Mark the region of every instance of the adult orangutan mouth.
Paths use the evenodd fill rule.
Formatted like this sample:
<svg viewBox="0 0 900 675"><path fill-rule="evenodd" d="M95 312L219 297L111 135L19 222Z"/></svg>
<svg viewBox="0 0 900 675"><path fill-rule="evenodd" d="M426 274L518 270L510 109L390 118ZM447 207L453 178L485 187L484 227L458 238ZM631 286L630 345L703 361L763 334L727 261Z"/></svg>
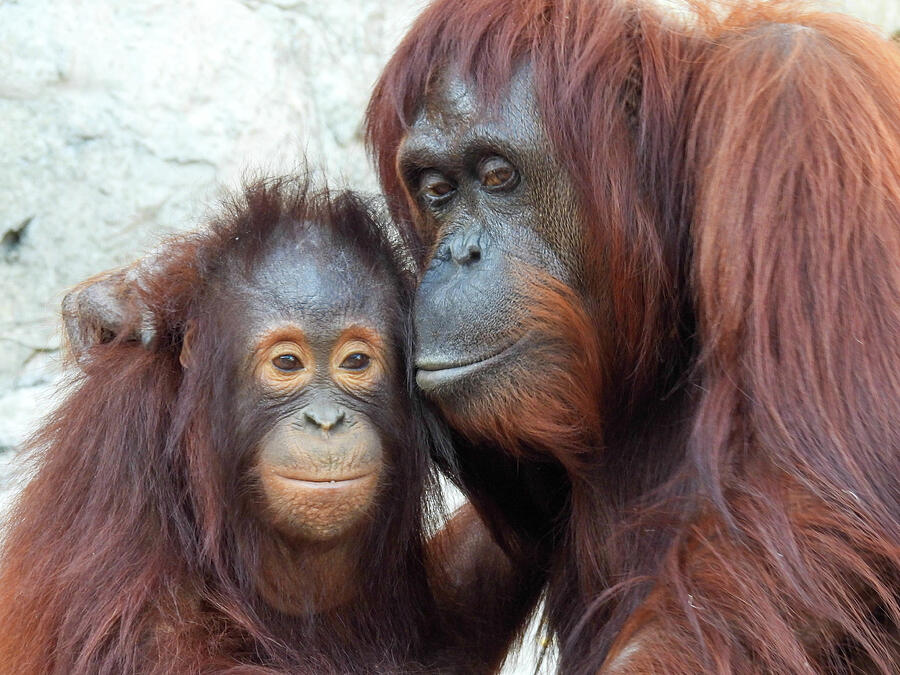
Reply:
<svg viewBox="0 0 900 675"><path fill-rule="evenodd" d="M417 361L416 366L416 381L420 389L426 392L432 392L444 386L455 383L502 361L507 355L520 342L517 340L501 349L497 352L485 358L470 363L448 365Z"/></svg>

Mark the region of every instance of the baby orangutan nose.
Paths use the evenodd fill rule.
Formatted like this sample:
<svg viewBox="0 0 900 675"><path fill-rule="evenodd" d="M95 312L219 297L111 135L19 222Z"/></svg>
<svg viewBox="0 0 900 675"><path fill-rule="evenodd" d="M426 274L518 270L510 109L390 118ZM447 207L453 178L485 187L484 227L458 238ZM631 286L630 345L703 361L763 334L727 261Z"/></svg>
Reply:
<svg viewBox="0 0 900 675"><path fill-rule="evenodd" d="M330 402L314 402L308 406L302 411L304 422L309 425L327 432L341 427L346 417L346 411L340 407Z"/></svg>

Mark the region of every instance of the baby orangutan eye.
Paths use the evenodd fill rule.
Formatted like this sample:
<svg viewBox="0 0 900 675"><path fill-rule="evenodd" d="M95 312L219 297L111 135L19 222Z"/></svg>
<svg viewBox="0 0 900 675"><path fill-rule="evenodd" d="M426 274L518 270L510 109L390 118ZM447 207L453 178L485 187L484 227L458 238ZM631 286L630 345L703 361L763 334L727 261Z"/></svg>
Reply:
<svg viewBox="0 0 900 675"><path fill-rule="evenodd" d="M303 364L299 358L292 354L282 354L272 358L272 364L279 370L287 372L291 372L303 369Z"/></svg>
<svg viewBox="0 0 900 675"><path fill-rule="evenodd" d="M368 367L370 360L369 356L360 352L355 352L344 358L340 365L341 368L349 370L363 370Z"/></svg>

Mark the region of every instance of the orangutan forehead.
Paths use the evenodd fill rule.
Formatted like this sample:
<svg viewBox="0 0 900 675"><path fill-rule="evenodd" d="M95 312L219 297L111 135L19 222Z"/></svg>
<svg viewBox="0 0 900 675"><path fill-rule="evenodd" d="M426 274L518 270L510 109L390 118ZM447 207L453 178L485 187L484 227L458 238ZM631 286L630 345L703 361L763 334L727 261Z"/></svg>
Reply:
<svg viewBox="0 0 900 675"><path fill-rule="evenodd" d="M404 172L426 167L452 169L451 164L472 162L482 157L498 154L514 161L536 166L546 161L552 153L552 149L541 124L537 111L529 68L517 70L517 76L493 103L479 92L471 80L450 72L435 79L422 106L402 142L398 154L398 165Z"/></svg>
<svg viewBox="0 0 900 675"><path fill-rule="evenodd" d="M426 119L431 125L441 126L477 122L487 123L499 119L537 117L537 108L531 64L523 62L514 69L511 77L501 90L491 91L480 90L475 81L456 66L450 66L440 70L430 79L424 95L423 104L417 112L414 123Z"/></svg>
<svg viewBox="0 0 900 675"><path fill-rule="evenodd" d="M327 233L313 231L307 235L274 248L258 264L250 277L247 292L251 299L251 304L266 314L273 314L285 319L321 323L334 322L335 318L366 320L381 329L396 302L392 300L393 285L387 270L375 268L350 246L342 245Z"/></svg>

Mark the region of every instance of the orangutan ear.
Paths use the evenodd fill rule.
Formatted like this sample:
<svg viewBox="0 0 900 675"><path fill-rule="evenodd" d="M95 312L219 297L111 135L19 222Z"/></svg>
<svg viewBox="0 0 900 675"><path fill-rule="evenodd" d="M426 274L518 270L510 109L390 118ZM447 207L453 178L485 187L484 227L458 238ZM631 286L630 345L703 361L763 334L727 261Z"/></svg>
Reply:
<svg viewBox="0 0 900 675"><path fill-rule="evenodd" d="M191 350L192 342L195 336L196 323L191 319L187 324L182 340L182 344L179 359L180 364L186 369L190 367L191 361Z"/></svg>

